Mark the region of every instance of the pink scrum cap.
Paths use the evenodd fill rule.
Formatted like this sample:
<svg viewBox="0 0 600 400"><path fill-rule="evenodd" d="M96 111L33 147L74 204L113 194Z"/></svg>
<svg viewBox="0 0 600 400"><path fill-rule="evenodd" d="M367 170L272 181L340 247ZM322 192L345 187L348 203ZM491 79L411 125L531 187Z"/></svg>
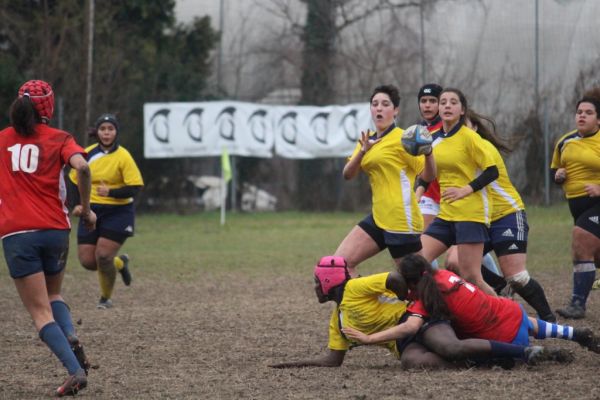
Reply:
<svg viewBox="0 0 600 400"><path fill-rule="evenodd" d="M319 280L323 294L328 296L330 289L341 284L345 281L350 278L350 276L347 270L347 262L343 257L337 256L326 256L321 258L317 265L315 266L314 273L315 277Z"/></svg>

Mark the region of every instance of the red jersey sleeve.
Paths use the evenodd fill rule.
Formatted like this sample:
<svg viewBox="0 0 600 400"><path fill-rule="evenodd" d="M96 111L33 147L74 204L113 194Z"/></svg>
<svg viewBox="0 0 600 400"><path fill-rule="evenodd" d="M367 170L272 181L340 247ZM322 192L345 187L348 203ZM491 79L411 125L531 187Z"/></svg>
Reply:
<svg viewBox="0 0 600 400"><path fill-rule="evenodd" d="M77 144L74 138L70 135L66 135L64 144L61 150L61 157L65 165L69 165L70 159L73 155L77 154L81 154L84 158L87 154L83 148Z"/></svg>

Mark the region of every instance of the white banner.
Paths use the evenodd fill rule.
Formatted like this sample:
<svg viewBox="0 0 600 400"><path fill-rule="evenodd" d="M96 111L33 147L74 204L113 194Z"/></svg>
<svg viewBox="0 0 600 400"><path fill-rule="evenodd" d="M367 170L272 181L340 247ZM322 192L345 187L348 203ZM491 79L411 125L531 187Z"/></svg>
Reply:
<svg viewBox="0 0 600 400"><path fill-rule="evenodd" d="M359 137L361 131L372 127L368 103L364 103L341 106L316 107L310 106L277 106L227 101L184 103L148 103L144 105L144 154L146 158L198 157L220 155L224 147L232 155L269 158L274 154L286 158L303 159L333 157L346 157L350 155Z"/></svg>

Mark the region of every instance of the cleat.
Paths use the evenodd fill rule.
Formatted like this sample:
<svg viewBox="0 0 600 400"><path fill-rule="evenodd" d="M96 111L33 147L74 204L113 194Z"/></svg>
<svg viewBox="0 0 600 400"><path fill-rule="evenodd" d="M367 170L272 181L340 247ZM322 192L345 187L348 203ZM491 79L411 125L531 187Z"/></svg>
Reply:
<svg viewBox="0 0 600 400"><path fill-rule="evenodd" d="M87 378L84 371L79 371L70 376L56 391L57 397L69 396L73 396L77 394L80 390L84 389L87 385Z"/></svg>
<svg viewBox="0 0 600 400"><path fill-rule="evenodd" d="M128 267L129 261L129 257L127 254L123 254L118 257L123 261L124 265L122 269L118 270L121 275L123 281L126 286L130 285L132 281L132 277Z"/></svg>
<svg viewBox="0 0 600 400"><path fill-rule="evenodd" d="M565 318L572 319L581 319L585 317L585 308L581 305L577 303L571 303L563 308L555 310L559 315Z"/></svg>
<svg viewBox="0 0 600 400"><path fill-rule="evenodd" d="M101 297L98 304L96 308L99 309L108 309L112 307L113 305L112 300L110 299L106 299L102 297Z"/></svg>
<svg viewBox="0 0 600 400"><path fill-rule="evenodd" d="M551 349L545 348L541 346L530 346L525 349L525 362L529 365L537 365L543 362L553 361L560 363L568 363L573 362L574 358L573 354L569 351L565 349L555 348L557 349Z"/></svg>
<svg viewBox="0 0 600 400"><path fill-rule="evenodd" d="M78 361L80 366L84 371L87 377L91 364L87 358L83 349L83 347L80 343L78 338L75 336L68 336L68 340L71 346L71 348Z"/></svg>
<svg viewBox="0 0 600 400"><path fill-rule="evenodd" d="M593 331L589 328L574 328L574 335L573 340L582 346L590 351L600 354L600 339L594 335Z"/></svg>

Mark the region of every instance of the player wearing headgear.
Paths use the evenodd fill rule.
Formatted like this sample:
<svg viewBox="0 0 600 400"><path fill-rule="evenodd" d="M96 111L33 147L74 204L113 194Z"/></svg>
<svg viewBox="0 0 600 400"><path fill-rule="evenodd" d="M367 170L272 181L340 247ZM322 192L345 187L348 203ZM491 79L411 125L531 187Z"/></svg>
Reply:
<svg viewBox="0 0 600 400"><path fill-rule="evenodd" d="M440 85L433 83L429 83L420 88L418 94L418 102L420 114L422 118L421 124L427 127L429 131L432 135L439 131L442 126L442 122L438 112L439 109L438 100L439 95L443 89ZM423 186L418 186L416 194L420 210L423 216L424 222L424 229L426 229L439 212L440 196L439 182L435 179L428 184L426 191Z"/></svg>
<svg viewBox="0 0 600 400"><path fill-rule="evenodd" d="M322 257L314 269L315 291L319 303L334 301L336 305L332 313L329 324L329 336L328 351L326 355L317 359L288 362L272 365L276 368L301 367L315 366L320 367L336 367L342 364L347 351L351 349L355 344L344 336L341 329L346 326L354 326L369 332L375 332L396 325L400 320L405 311L407 303L398 299L406 297L406 288L397 272L375 274L370 276L350 279L346 261L342 257L332 256ZM401 344L394 341L381 344L386 348L396 357L400 357Z"/></svg>
<svg viewBox="0 0 600 400"><path fill-rule="evenodd" d="M80 263L88 270L97 270L101 294L97 308L104 309L112 307L112 297L117 271L121 274L124 284L129 286L132 280L129 268L129 258L127 254L116 256L127 238L134 235L134 198L143 186L143 180L135 161L127 150L118 143L119 123L114 114L103 114L96 121L94 133L97 139L97 143L87 148L87 157L92 173L92 185L91 206L98 217L96 229L88 232L80 223L78 231L78 254ZM77 176L72 172L70 176L72 182L77 183ZM79 212L79 206L75 206L73 212L76 216Z"/></svg>
<svg viewBox="0 0 600 400"><path fill-rule="evenodd" d="M563 187L575 225L572 232L573 286L572 296L569 304L563 308L556 310L558 314L566 318L584 318L586 309L586 302L595 279L597 265L595 261L595 255L600 253L600 160L598 156L600 152L600 99L591 93L587 93L578 101L575 116L576 129L562 136L555 145L551 167L554 181Z"/></svg>
<svg viewBox="0 0 600 400"><path fill-rule="evenodd" d="M0 235L9 271L25 307L31 316L40 338L56 356L67 370L70 377L57 389L57 396L74 394L87 386L87 371L90 365L76 336L69 307L61 295L61 289L69 244L70 222L65 204L66 196L63 169L66 164L71 166L80 183L77 188L81 197L81 224L90 230L95 226L96 217L90 206L90 170L84 158L85 153L69 133L48 126L54 111L54 93L49 83L39 80L31 80L22 85L9 111L12 126L0 131Z"/></svg>
<svg viewBox="0 0 600 400"><path fill-rule="evenodd" d="M348 180L355 178L362 170L368 175L372 196L372 211L349 232L338 247L334 255L342 257L348 262L348 266L351 276L356 275L356 265L387 248L396 264L404 255L420 251L421 247L420 235L423 229L423 222L413 190L413 186L418 173L427 182L435 178L435 162L431 156L411 156L401 144L403 130L395 126L395 119L399 112L400 99L397 88L391 84L375 87L370 99L370 110L376 132L368 130L361 132L361 137L343 170L343 177Z"/></svg>

